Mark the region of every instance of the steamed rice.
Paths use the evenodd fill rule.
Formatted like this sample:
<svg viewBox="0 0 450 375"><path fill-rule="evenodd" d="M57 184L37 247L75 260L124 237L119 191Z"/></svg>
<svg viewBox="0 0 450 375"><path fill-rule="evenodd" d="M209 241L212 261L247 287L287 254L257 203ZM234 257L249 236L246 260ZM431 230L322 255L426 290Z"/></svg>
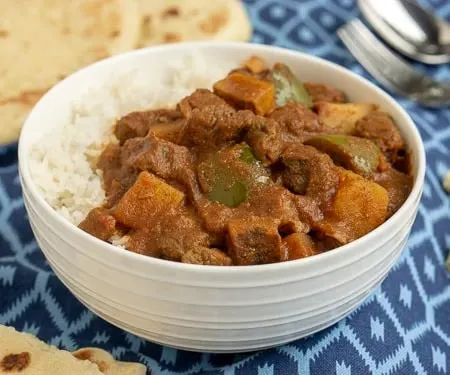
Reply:
<svg viewBox="0 0 450 375"><path fill-rule="evenodd" d="M153 82L155 78L151 72L129 72L113 78L101 87L91 87L84 96L74 101L70 121L59 125L52 134L37 141L32 147L30 154L30 171L33 179L46 201L61 215L77 226L86 216L91 209L102 204L105 197L103 188L101 171L93 169L94 163L108 142L117 142L112 132L114 125L118 118L130 112L134 111L175 105L179 100L197 88L209 88L228 71L228 67L210 66L201 58L188 56L185 60L169 64L167 76L162 78L156 86Z"/></svg>

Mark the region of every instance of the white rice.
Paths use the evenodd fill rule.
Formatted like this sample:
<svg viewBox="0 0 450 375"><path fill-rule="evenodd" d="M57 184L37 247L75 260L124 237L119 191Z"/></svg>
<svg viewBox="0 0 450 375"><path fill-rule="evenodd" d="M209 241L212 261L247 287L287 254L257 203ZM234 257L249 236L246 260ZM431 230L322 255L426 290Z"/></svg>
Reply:
<svg viewBox="0 0 450 375"><path fill-rule="evenodd" d="M161 78L161 82L154 84L155 77L151 71L128 72L114 78L103 86L89 88L85 94L73 101L71 119L68 123L59 124L50 136L43 137L33 145L30 154L30 171L33 179L46 201L61 215L72 223L78 225L92 208L101 205L105 198L100 170L95 171L90 167L108 142L118 142L112 134L113 127L118 118L132 111L169 106L173 105L196 88L210 88L214 82L224 76L230 67L222 66L207 66L205 61L199 57L186 56L184 60L169 63L167 76Z"/></svg>

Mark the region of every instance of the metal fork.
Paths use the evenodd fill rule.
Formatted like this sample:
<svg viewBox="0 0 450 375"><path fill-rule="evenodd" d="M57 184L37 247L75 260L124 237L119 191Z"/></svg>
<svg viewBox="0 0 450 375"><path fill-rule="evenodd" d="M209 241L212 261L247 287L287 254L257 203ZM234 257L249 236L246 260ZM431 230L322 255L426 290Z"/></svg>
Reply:
<svg viewBox="0 0 450 375"><path fill-rule="evenodd" d="M426 106L433 107L439 107L450 106L450 83L445 83L439 82L419 72L415 71L411 65L395 54L381 42L374 35L359 19L355 19L338 29L337 34L350 51L355 57L364 67L371 74L386 87L394 92L404 95Z"/></svg>

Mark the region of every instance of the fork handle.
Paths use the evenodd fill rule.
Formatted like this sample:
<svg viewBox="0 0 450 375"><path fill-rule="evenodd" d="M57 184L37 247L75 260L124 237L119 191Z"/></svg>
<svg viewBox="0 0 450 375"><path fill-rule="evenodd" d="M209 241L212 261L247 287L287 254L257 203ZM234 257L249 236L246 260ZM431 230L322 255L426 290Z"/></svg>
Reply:
<svg viewBox="0 0 450 375"><path fill-rule="evenodd" d="M426 90L425 90L420 93L415 94L416 99L425 105L432 107L437 107L450 106L450 83L439 83L433 80L428 86Z"/></svg>

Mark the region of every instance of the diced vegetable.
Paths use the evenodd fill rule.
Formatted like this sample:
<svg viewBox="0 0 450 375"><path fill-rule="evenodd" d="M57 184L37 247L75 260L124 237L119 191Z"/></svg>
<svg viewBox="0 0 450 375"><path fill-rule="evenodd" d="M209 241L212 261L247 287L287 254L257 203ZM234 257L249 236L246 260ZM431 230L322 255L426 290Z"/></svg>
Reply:
<svg viewBox="0 0 450 375"><path fill-rule="evenodd" d="M237 207L238 206L247 199L247 194L248 190L246 185L242 182L238 181L235 181L230 185L229 181L225 173L218 173L218 178L212 190L208 195L209 200L221 203L231 208Z"/></svg>
<svg viewBox="0 0 450 375"><path fill-rule="evenodd" d="M162 213L179 206L185 198L184 194L166 183L147 171L142 171L134 184L121 199L113 211L113 216L121 223L131 228L138 228L147 226Z"/></svg>
<svg viewBox="0 0 450 375"><path fill-rule="evenodd" d="M314 147L323 152L327 153L335 162L356 173L364 176L368 176L376 170L380 161L380 149L371 141L367 139L345 135L318 135L309 139L304 143Z"/></svg>
<svg viewBox="0 0 450 375"><path fill-rule="evenodd" d="M235 208L246 200L253 185L261 181L261 177L268 177L267 171L258 163L249 146L241 144L209 155L198 167L198 177L201 188L206 194L209 200L221 203L231 208Z"/></svg>
<svg viewBox="0 0 450 375"><path fill-rule="evenodd" d="M276 103L278 107L283 106L288 103L299 103L304 105L309 108L312 107L312 100L305 87L296 77L288 66L284 64L279 63L274 65L272 76L276 90Z"/></svg>
<svg viewBox="0 0 450 375"><path fill-rule="evenodd" d="M173 142L176 142L178 138L180 132L184 123L181 121L165 124L158 124L150 125L149 130L152 133L157 137L163 139Z"/></svg>
<svg viewBox="0 0 450 375"><path fill-rule="evenodd" d="M253 163L257 161L250 147L246 146L245 145L242 149L240 157L240 159L249 164Z"/></svg>
<svg viewBox="0 0 450 375"><path fill-rule="evenodd" d="M324 126L326 131L330 133L343 134L352 134L355 130L357 121L361 119L368 114L376 110L378 106L374 104L362 103L340 103L320 102L314 105L314 108L318 114L321 121Z"/></svg>
<svg viewBox="0 0 450 375"><path fill-rule="evenodd" d="M285 261L299 259L317 254L318 252L313 240L307 234L303 233L294 233L282 239L281 261Z"/></svg>
<svg viewBox="0 0 450 375"><path fill-rule="evenodd" d="M215 83L213 87L214 89L214 93L231 103L236 107L240 109L249 109L260 115L263 115L272 110L275 104L275 90L273 84L264 80L260 80L248 75L238 72L234 72L226 77L226 78Z"/></svg>
<svg viewBox="0 0 450 375"><path fill-rule="evenodd" d="M209 200L214 202L218 202L227 206L228 207L233 208L238 206L247 199L248 187L247 181L237 173L236 169L228 168L221 163L220 157L223 153L222 154L209 156L204 162L200 163L198 170L198 178L203 191L205 192Z"/></svg>
<svg viewBox="0 0 450 375"><path fill-rule="evenodd" d="M245 61L244 65L250 72L254 74L258 74L264 71L266 68L264 61L260 58L256 56L251 56L250 58Z"/></svg>
<svg viewBox="0 0 450 375"><path fill-rule="evenodd" d="M250 217L250 218L239 220L231 220L228 225L228 241L229 255L233 260L233 264L240 265L251 265L272 263L280 261L281 247L281 238L278 232L278 228L276 220L269 218Z"/></svg>
<svg viewBox="0 0 450 375"><path fill-rule="evenodd" d="M339 185L331 207L325 214L325 220L318 225L325 235L334 238L342 244L350 242L366 234L377 227L384 222L387 217L387 211L389 198L386 190L376 183L370 181L350 171L340 168L339 173Z"/></svg>

